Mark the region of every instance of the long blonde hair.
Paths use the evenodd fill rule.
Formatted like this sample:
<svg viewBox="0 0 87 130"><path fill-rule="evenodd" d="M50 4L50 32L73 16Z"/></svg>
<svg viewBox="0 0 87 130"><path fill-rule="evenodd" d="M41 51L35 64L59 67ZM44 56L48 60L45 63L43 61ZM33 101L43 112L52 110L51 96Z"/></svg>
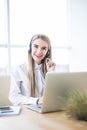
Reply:
<svg viewBox="0 0 87 130"><path fill-rule="evenodd" d="M37 34L35 35L31 38L31 39L29 47L28 56L29 70L28 72L29 84L30 95L33 97L35 97L35 80L34 67L34 61L31 54L32 49L31 46L34 40L38 39L42 39L44 41L48 43L48 49L50 53L50 57L52 60L52 50L50 42L50 39L45 35L41 34ZM42 63L43 65L43 69L44 77L45 77L47 70L46 64L44 59L44 62Z"/></svg>

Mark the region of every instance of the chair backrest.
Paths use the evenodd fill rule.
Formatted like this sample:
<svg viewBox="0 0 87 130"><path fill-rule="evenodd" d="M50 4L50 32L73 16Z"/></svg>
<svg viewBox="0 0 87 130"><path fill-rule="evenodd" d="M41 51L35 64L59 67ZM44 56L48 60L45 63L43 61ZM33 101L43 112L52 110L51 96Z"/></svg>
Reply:
<svg viewBox="0 0 87 130"><path fill-rule="evenodd" d="M66 65L56 65L56 69L54 69L58 72L69 72L69 65L68 64Z"/></svg>
<svg viewBox="0 0 87 130"><path fill-rule="evenodd" d="M0 106L2 106L11 105L11 104L8 97L9 97L10 81L10 77L11 79L10 75L0 75Z"/></svg>

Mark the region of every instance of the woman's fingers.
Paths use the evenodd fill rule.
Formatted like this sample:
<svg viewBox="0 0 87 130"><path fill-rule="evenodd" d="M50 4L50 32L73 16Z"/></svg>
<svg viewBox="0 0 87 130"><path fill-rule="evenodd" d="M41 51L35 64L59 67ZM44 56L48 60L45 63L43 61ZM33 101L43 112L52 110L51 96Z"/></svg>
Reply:
<svg viewBox="0 0 87 130"><path fill-rule="evenodd" d="M48 71L54 70L56 65L50 58L46 58L46 62L47 70Z"/></svg>

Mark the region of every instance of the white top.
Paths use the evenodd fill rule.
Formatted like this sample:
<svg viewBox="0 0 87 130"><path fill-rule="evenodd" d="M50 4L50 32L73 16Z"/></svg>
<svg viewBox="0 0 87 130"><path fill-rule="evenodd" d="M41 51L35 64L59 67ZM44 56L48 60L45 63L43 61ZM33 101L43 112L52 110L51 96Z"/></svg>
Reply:
<svg viewBox="0 0 87 130"><path fill-rule="evenodd" d="M25 64L23 64L17 67L13 73L11 77L11 84L9 96L9 100L14 104L16 105L21 104L36 104L37 99L42 96L44 85L44 81L45 81L42 69L42 64L38 65L39 64L35 64L34 70L35 72L35 89L36 87L35 92L35 97L30 97L29 87L28 72L28 66L25 62Z"/></svg>

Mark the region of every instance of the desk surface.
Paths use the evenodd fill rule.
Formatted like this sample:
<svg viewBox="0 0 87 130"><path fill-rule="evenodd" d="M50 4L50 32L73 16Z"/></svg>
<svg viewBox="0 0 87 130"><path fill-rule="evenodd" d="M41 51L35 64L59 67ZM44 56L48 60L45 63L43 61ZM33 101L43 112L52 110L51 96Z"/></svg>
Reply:
<svg viewBox="0 0 87 130"><path fill-rule="evenodd" d="M61 112L56 112L44 114L41 114L33 111L27 108L25 108L23 107L21 112L20 115L14 116L4 117L0 117L0 130L87 130L87 122L83 121L81 121L70 119L67 117L65 113Z"/></svg>

